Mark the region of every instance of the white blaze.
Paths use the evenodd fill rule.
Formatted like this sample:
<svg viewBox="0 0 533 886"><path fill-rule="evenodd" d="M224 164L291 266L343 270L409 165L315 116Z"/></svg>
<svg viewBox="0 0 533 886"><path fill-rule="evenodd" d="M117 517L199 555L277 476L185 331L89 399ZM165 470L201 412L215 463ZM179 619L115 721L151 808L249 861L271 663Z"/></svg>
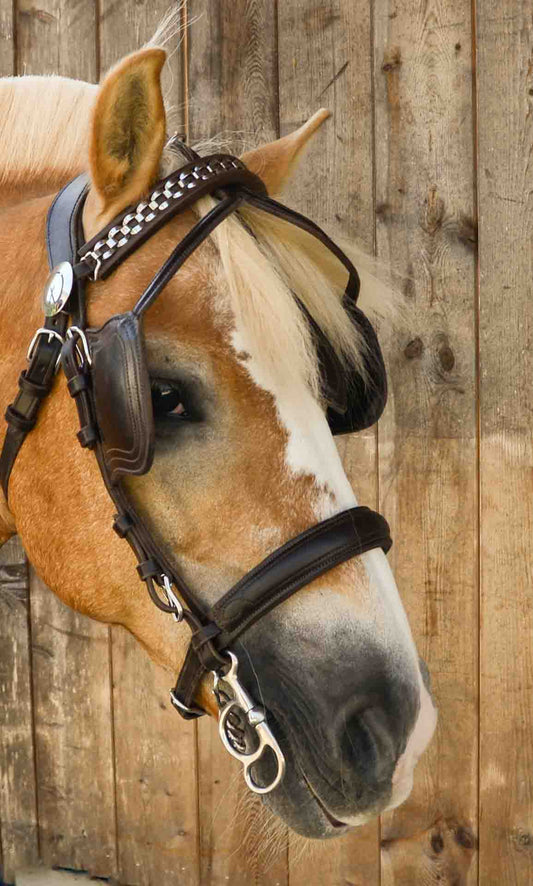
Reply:
<svg viewBox="0 0 533 886"><path fill-rule="evenodd" d="M357 499L346 476L333 438L322 410L307 387L299 379L285 384L276 383L261 361L257 359L241 330L233 333L233 345L237 354L245 352L250 356L242 363L255 383L274 397L279 419L288 434L286 453L287 468L295 475L314 476L318 492L314 511L318 522L357 505ZM421 677L416 649L396 583L387 559L380 547L362 555L371 590L387 613L387 643L395 644L416 667L420 688L420 709L418 718L404 753L397 763L393 779L393 793L389 809L400 804L409 795L412 785L414 766L432 736L436 722L436 710ZM364 823L358 819L351 824Z"/></svg>

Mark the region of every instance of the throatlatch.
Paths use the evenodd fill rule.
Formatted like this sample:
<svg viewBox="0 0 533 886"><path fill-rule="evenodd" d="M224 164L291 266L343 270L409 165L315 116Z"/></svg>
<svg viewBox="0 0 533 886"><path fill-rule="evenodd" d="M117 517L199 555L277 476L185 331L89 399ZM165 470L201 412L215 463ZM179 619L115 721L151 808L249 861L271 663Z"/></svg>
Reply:
<svg viewBox="0 0 533 886"><path fill-rule="evenodd" d="M392 544L386 519L367 507L354 507L315 525L277 549L238 582L208 610L169 561L140 518L121 481L124 476L148 473L154 457L154 425L149 374L145 358L142 317L193 251L229 215L245 202L302 228L325 245L345 267L349 275L343 304L366 343L365 360L366 380L354 372L347 378L333 348L309 316L323 372L324 389L332 393L328 419L332 433L346 433L372 425L380 416L386 400L386 375L377 337L367 318L356 306L359 289L358 273L344 253L312 221L269 198L262 181L233 156L219 154L202 158L185 145L179 147L191 161L158 183L146 201L121 213L95 237L84 244L81 217L89 180L83 175L72 181L57 195L47 217L47 247L51 272L43 295L44 321L33 337L28 352L28 365L19 378L19 393L6 412L8 427L0 459L0 481L7 499L10 472L25 438L36 424L40 405L51 389L60 362L79 415L79 443L95 453L104 483L117 509L113 529L129 543L138 561L137 570L156 606L191 627L192 636L186 658L171 697L174 706L186 720L204 714L195 701L200 681L208 670L214 673L214 693L220 710L218 731L227 750L243 763L246 784L255 793L269 793L281 783L285 769L284 755L269 725L267 712L255 703L238 678L238 659L231 647L249 627L291 595L337 565L378 546L387 552ZM216 198L216 204L176 246L130 312L111 317L99 330L86 328L85 283L104 279L167 221L208 193ZM267 748L274 756L277 774L264 785L252 768L262 759Z"/></svg>

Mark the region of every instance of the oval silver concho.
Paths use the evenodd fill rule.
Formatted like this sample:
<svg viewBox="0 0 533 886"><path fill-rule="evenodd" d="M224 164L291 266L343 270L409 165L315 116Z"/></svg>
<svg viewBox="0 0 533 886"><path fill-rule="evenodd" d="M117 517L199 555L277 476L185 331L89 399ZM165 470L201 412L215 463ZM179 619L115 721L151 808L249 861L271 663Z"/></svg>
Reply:
<svg viewBox="0 0 533 886"><path fill-rule="evenodd" d="M62 310L67 302L72 290L73 284L73 270L71 264L66 261L60 263L53 268L46 282L43 293L42 300L43 311L46 317L53 317Z"/></svg>

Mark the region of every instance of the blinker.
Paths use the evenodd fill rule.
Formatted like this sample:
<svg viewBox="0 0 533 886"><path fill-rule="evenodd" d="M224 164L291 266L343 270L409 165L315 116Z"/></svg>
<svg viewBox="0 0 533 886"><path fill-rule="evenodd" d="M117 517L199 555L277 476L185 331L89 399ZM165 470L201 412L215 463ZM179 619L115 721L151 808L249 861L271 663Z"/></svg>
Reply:
<svg viewBox="0 0 533 886"><path fill-rule="evenodd" d="M95 411L102 444L102 453L112 484L123 474L138 475L146 474L152 465L154 453L154 425L150 381L145 358L141 320L131 312L113 316L99 330L87 329L92 362L91 376Z"/></svg>

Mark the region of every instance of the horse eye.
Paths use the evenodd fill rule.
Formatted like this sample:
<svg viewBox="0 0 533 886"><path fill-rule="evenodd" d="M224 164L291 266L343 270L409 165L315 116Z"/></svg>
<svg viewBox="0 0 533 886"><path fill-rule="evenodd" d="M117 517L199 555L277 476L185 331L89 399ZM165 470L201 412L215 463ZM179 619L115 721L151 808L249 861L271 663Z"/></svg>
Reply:
<svg viewBox="0 0 533 886"><path fill-rule="evenodd" d="M179 387L171 382L159 379L151 379L151 392L153 411L155 420L169 417L183 419L188 418L188 414L183 401L183 395Z"/></svg>

